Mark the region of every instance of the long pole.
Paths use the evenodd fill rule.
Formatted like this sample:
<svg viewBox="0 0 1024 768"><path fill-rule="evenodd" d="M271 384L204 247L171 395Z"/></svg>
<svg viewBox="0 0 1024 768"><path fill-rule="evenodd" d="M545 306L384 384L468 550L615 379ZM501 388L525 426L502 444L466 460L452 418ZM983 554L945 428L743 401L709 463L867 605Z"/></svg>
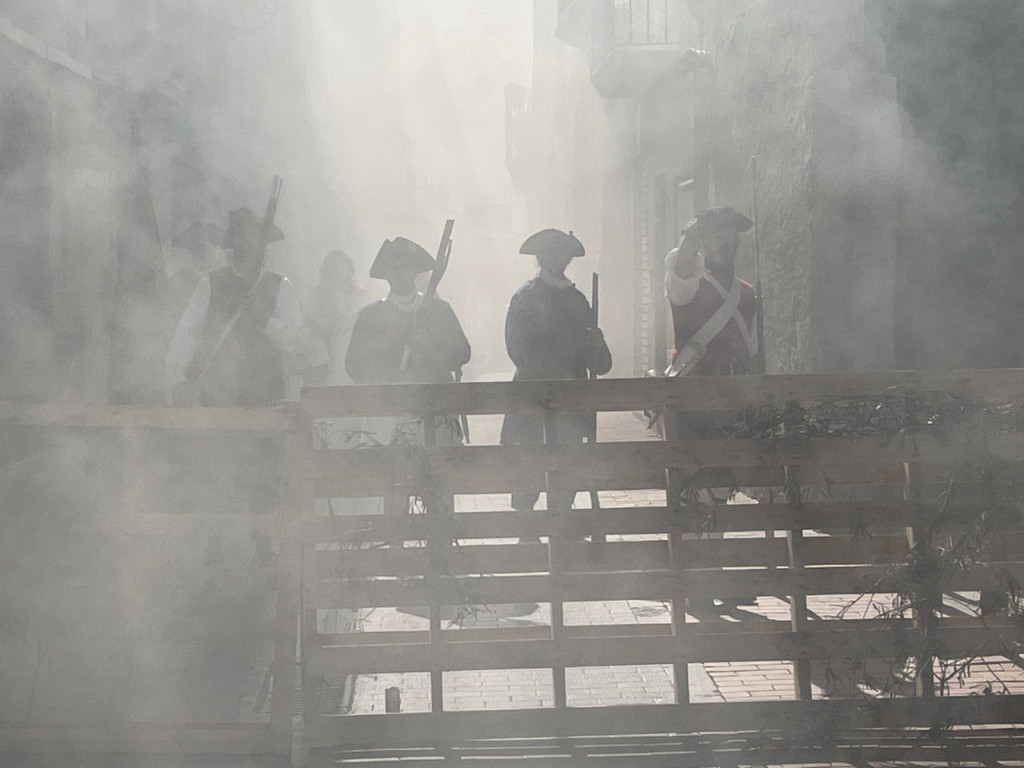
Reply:
<svg viewBox="0 0 1024 768"><path fill-rule="evenodd" d="M593 318L593 324L595 328L599 328L599 275L595 271L592 275L592 288L591 303ZM596 443L597 433L597 414L595 410L590 416L588 443ZM589 493L591 504L591 508L596 510L600 508L600 502L597 490L590 490ZM594 371L590 371L588 376L592 379L596 379L597 375Z"/></svg>
<svg viewBox="0 0 1024 768"><path fill-rule="evenodd" d="M757 200L757 156L751 156L751 184L752 212L754 243L755 299L755 320L757 324L757 373L762 375L766 373L766 352L765 345L763 296L762 289L759 240L759 224Z"/></svg>

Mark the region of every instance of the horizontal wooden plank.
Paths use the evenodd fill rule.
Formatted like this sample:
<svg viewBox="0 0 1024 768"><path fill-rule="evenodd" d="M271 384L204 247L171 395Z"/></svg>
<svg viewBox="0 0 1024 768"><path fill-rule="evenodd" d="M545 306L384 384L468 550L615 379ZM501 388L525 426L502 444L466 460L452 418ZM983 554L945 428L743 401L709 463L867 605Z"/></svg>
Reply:
<svg viewBox="0 0 1024 768"><path fill-rule="evenodd" d="M663 507L640 507L575 510L555 517L543 510L530 512L512 511L458 513L446 520L445 525L455 537L466 539L506 538L522 536L560 535L572 537L594 534L669 534L763 530L804 530L823 529L856 531L857 535L918 525L935 525L941 511L942 519L936 529L941 532L972 524L984 513L992 531L1024 532L1024 519L1013 509L1003 517L993 516L990 503L965 504L957 502L945 507L940 503L886 502L806 502L798 506L782 504L704 505L690 511L685 507L678 512ZM351 544L400 540L426 540L435 528L431 515L375 515L309 517L302 524L310 542Z"/></svg>
<svg viewBox="0 0 1024 768"><path fill-rule="evenodd" d="M0 423L43 427L66 428L158 429L198 431L213 430L236 431L283 432L302 428L304 418L297 404L287 404L278 408L154 408L150 407L59 404L33 404L0 402Z"/></svg>
<svg viewBox="0 0 1024 768"><path fill-rule="evenodd" d="M863 566L825 566L800 569L681 570L622 573L558 573L550 575L521 575L451 578L307 583L307 605L312 608L364 608L377 606L499 604L525 602L582 601L642 599L661 600L687 595L698 597L741 597L753 595L813 595L891 593L910 588L909 575L889 566L867 565ZM987 566L979 564L969 569L951 568L942 574L939 586L943 591L1008 591L1013 580L1024 581L1024 564L1018 562Z"/></svg>
<svg viewBox="0 0 1024 768"><path fill-rule="evenodd" d="M820 401L881 396L907 390L916 393L948 393L981 401L1005 403L1024 398L1024 369L979 369L973 370L901 371L843 374L798 374L786 375L580 380L566 381L480 382L453 384L362 386L307 388L302 391L301 402L312 418L347 416L380 416L398 413L457 413L478 414L528 412L547 408L582 411L632 411L664 405L677 410L693 409L698 402L701 410L733 409L769 403L781 406L792 401Z"/></svg>
<svg viewBox="0 0 1024 768"><path fill-rule="evenodd" d="M0 722L0 752L57 753L195 754L251 755L270 754L289 755L291 747L291 733L276 733L265 724L208 724L200 723L160 724L103 724L77 726L43 723Z"/></svg>
<svg viewBox="0 0 1024 768"><path fill-rule="evenodd" d="M356 646L325 646L310 648L310 673L358 673L375 674L436 671L641 665L710 662L716 663L805 659L887 659L899 653L912 654L925 643L922 631L903 627L897 632L880 620L873 627L861 622L856 629L836 628L843 622L817 622L804 632L794 633L768 623L756 629L723 633L702 631L699 624L688 627L682 636L626 634L612 635L603 626L600 633L576 632L570 637L482 641L444 642L427 645L396 644ZM960 658L1000 654L1024 640L1024 631L1017 625L998 628L980 626L939 629L938 644L943 658Z"/></svg>
<svg viewBox="0 0 1024 768"><path fill-rule="evenodd" d="M527 543L404 548L321 550L314 555L315 572L311 574L315 580L354 579L389 576L398 577L549 572L551 555L547 544ZM700 539L695 540L655 541L599 542L567 541L556 543L561 570L614 573L665 569L675 565L682 568L751 567L783 567L788 565L788 548L784 538ZM811 565L869 564L884 565L894 563L907 555L909 550L906 535L876 535L872 536L808 537L801 544L804 563ZM990 563L1024 559L1024 537L1007 535L1005 539L993 543L987 558Z"/></svg>
<svg viewBox="0 0 1024 768"><path fill-rule="evenodd" d="M673 442L642 441L569 445L515 446L461 446L410 451L396 447L311 452L310 478L344 476L357 471L369 471L398 484L414 479L426 468L446 479L448 484L457 487L462 476L503 469L512 477L529 473L567 473L584 464L596 472L621 471L622 467L674 469L686 475L707 468L731 469L781 464L795 466L809 465L825 469L834 467L913 463L920 465L961 465L964 460L964 439L921 436L916 439L885 445L876 437L813 438L806 441L769 444L751 439L692 440ZM1004 434L992 439L997 455L1009 457L1024 455L1024 434Z"/></svg>
<svg viewBox="0 0 1024 768"><path fill-rule="evenodd" d="M761 764L804 766L833 762L858 766L879 762L904 764L914 760L926 765L967 763L989 765L1018 757L1024 747L1020 733L1012 729L985 726L985 737L962 735L953 730L932 735L919 729L886 733L876 729L832 731L827 742L815 738L799 744L790 736L775 732L742 732L631 736L600 735L533 739L453 739L452 745L441 747L395 747L320 749L312 751L317 765L350 763L391 764L398 762L411 768L445 767L470 762L484 762L490 768L521 768L526 757L531 768L619 768L626 763L632 768L705 768L709 765L735 766L738 756L756 752Z"/></svg>
<svg viewBox="0 0 1024 768"><path fill-rule="evenodd" d="M457 644L467 642L485 642L543 640L552 638L551 625L536 625L481 627L452 627L442 622L442 636L446 644ZM412 645L430 643L430 634L428 630L405 630L401 631L357 632L338 634L317 634L313 640L318 647L343 647L377 645ZM572 625L563 628L562 634L563 638L631 638L672 635L672 626L667 623L658 624Z"/></svg>
<svg viewBox="0 0 1024 768"><path fill-rule="evenodd" d="M322 580L337 578L365 578L375 576L405 577L434 574L441 575L527 573L548 572L550 559L548 545L536 543L521 544L469 545L422 548L318 551L315 578ZM670 564L668 541L650 541L646 542L619 542L612 544L569 542L560 545L559 556L574 570L617 572L668 568ZM736 559L763 560L756 549L739 542ZM776 548L780 557L784 556L784 545ZM709 565L720 564L712 560Z"/></svg>
<svg viewBox="0 0 1024 768"><path fill-rule="evenodd" d="M805 442L773 446L754 440L716 440L667 443L643 441L563 446L465 446L410 451L393 448L311 452L309 473L317 496L381 495L394 486L417 487L428 474L439 489L449 493L481 493L526 490L590 488L604 490L665 487L664 468L679 471L686 485L782 484L782 465L794 466L797 480L806 485L830 481L834 483L893 483L901 480L905 461L947 476L964 465L965 440L921 435L916 439L885 445L877 438L815 438ZM1014 460L1024 455L1024 434L995 435L989 443L989 456Z"/></svg>
<svg viewBox="0 0 1024 768"><path fill-rule="evenodd" d="M533 602L646 599L659 600L680 596L737 597L762 594L856 594L873 590L888 591L894 586L893 575L886 566L808 568L800 571L785 569L709 570L620 573L569 573L549 575L523 575L459 578L382 580L375 582L320 582L308 584L308 606L315 608L365 607L407 605L453 605Z"/></svg>
<svg viewBox="0 0 1024 768"><path fill-rule="evenodd" d="M1019 722L1024 706L1024 696L1004 696L927 699L891 699L866 701L748 702L572 709L561 710L555 718L551 709L503 711L497 718L493 712L343 716L322 716L308 719L306 735L312 748L340 745L407 745L423 747L448 741L452 734L472 734L474 739L509 738L529 734L536 737L556 737L574 734L669 733L713 732L748 730L763 733L773 731L801 734L811 726L827 724L830 732L839 734L846 728L903 727L960 724L1010 724Z"/></svg>

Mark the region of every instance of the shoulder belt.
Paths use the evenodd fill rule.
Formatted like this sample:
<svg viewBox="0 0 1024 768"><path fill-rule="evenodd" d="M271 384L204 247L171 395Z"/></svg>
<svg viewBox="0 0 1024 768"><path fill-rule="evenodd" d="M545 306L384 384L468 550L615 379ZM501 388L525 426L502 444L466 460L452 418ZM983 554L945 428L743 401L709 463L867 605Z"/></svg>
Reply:
<svg viewBox="0 0 1024 768"><path fill-rule="evenodd" d="M730 290L726 293L724 288L711 275L704 275L723 297L723 302L701 328L696 331L674 355L671 365L665 370L665 376L670 377L689 375L706 353L708 344L723 330L738 308L742 290L742 284L738 279L734 279ZM740 322L741 328L746 330L745 323Z"/></svg>

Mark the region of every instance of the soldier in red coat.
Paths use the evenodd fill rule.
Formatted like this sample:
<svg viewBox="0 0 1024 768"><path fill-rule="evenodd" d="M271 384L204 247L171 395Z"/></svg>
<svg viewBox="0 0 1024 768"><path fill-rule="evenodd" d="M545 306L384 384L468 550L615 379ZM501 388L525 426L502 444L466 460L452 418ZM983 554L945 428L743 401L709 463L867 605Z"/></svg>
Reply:
<svg viewBox="0 0 1024 768"><path fill-rule="evenodd" d="M738 278L734 272L740 234L752 228L752 221L731 207L711 208L690 222L684 230L678 247L669 252L666 258L666 291L671 307L674 331L675 349L668 375L723 375L755 373L758 359L757 306L755 292L751 284ZM682 439L707 439L725 436L723 418L716 413L689 412L676 414L677 436ZM756 604L756 597L718 599L724 608ZM690 600L691 608L715 610L711 599ZM713 501L725 501L712 494Z"/></svg>
<svg viewBox="0 0 1024 768"><path fill-rule="evenodd" d="M752 221L731 207L711 208L690 222L683 231L679 245L666 256L666 293L671 306L674 331L675 350L668 375L724 375L754 373L758 355L756 298L752 285L736 276L734 263L741 233L750 229ZM701 414L688 414L679 422L681 436L696 439L716 436L715 419Z"/></svg>

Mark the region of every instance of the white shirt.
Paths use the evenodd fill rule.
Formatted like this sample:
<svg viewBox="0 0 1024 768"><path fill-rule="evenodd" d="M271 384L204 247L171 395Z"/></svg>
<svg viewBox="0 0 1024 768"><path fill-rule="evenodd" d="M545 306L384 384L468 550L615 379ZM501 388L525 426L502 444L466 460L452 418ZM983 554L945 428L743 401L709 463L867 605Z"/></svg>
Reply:
<svg viewBox="0 0 1024 768"><path fill-rule="evenodd" d="M205 274L199 281L179 321L166 355L165 385L169 390L186 380L185 372L195 356L205 327L211 294L211 284L209 274ZM273 310L264 329L268 338L276 349L283 354L295 353L305 335L304 323L294 289L288 278L282 277L279 286Z"/></svg>
<svg viewBox="0 0 1024 768"><path fill-rule="evenodd" d="M702 254L697 253L698 262L697 269L694 275L688 278L680 278L676 273L676 266L678 258L679 248L673 248L667 255L665 259L665 287L666 295L672 305L685 305L691 303L695 298L699 289L701 280L706 270Z"/></svg>

